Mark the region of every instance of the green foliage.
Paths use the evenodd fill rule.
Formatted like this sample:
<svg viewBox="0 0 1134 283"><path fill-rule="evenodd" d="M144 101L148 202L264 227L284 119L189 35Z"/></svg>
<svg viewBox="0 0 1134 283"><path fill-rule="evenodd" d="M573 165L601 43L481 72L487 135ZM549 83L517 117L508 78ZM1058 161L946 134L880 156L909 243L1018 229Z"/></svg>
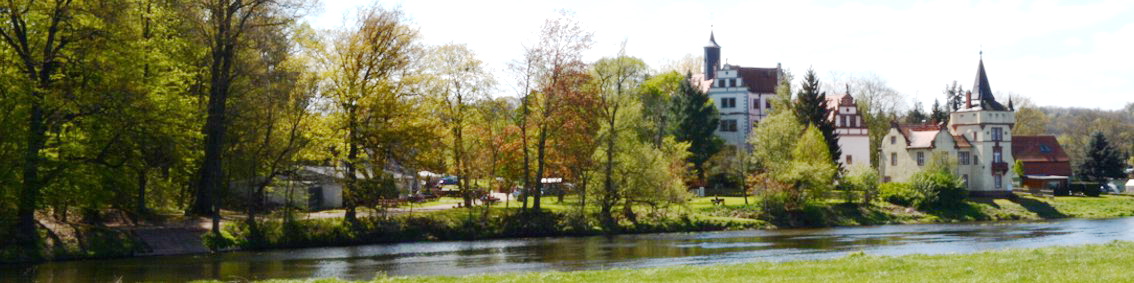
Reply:
<svg viewBox="0 0 1134 283"><path fill-rule="evenodd" d="M961 179L947 171L935 170L925 170L915 173L911 178L911 186L919 195L920 199L912 204L922 208L937 207L945 207L954 206L964 201L968 194Z"/></svg>
<svg viewBox="0 0 1134 283"><path fill-rule="evenodd" d="M677 141L689 143L689 162L693 164L693 171L700 177L704 177L704 163L722 148L724 142L713 133L720 124L719 113L707 94L694 87L689 80L683 80L679 89L679 94L675 99L674 107L675 125L674 135Z"/></svg>
<svg viewBox="0 0 1134 283"><path fill-rule="evenodd" d="M1121 154L1118 150L1111 146L1105 135L1100 132L1096 132L1092 135L1090 144L1085 155L1085 159L1078 169L1077 175L1087 180L1098 181L1103 181L1109 178L1122 178L1125 174Z"/></svg>
<svg viewBox="0 0 1134 283"><path fill-rule="evenodd" d="M868 166L861 166L853 166L850 171L846 176L844 180L851 190L858 191L863 193L863 204L867 205L871 204L875 196L878 196L880 176L876 169Z"/></svg>
<svg viewBox="0 0 1134 283"><path fill-rule="evenodd" d="M841 149L838 145L838 136L835 132L835 122L829 119L829 107L827 98L827 94L820 89L820 83L814 70L810 68L803 78L801 89L797 94L796 101L794 106L795 112L800 124L808 124L818 129L822 135L828 150L828 156L832 161L836 161L841 155ZM840 172L843 169L839 163L834 163L838 168Z"/></svg>
<svg viewBox="0 0 1134 283"><path fill-rule="evenodd" d="M889 183L884 183L879 186L879 198L887 202L903 206L915 206L915 204L923 202L923 195L918 191L909 183L891 182Z"/></svg>

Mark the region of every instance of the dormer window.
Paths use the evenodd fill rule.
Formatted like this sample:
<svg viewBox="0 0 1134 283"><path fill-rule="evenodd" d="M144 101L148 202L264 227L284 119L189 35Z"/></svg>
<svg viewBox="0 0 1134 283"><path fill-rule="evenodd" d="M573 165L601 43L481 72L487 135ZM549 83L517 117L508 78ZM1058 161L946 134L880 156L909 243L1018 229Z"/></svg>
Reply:
<svg viewBox="0 0 1134 283"><path fill-rule="evenodd" d="M1040 147L1040 152L1043 153L1051 153L1052 151L1052 149L1048 146L1044 144L1042 144L1038 147Z"/></svg>

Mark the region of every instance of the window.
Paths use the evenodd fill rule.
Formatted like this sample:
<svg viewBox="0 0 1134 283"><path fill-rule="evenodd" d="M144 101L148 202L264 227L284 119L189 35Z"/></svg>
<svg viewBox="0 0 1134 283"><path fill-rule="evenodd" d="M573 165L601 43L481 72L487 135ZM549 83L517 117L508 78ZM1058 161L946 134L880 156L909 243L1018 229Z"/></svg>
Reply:
<svg viewBox="0 0 1134 283"><path fill-rule="evenodd" d="M772 109L771 99L765 99L765 108L769 110Z"/></svg>
<svg viewBox="0 0 1134 283"><path fill-rule="evenodd" d="M736 99L734 98L721 98L721 108L734 108L736 104Z"/></svg>
<svg viewBox="0 0 1134 283"><path fill-rule="evenodd" d="M968 188L969 186L969 176L966 174L965 173L962 177L963 182L964 186L964 187Z"/></svg>
<svg viewBox="0 0 1134 283"><path fill-rule="evenodd" d="M917 152L917 165L920 166L924 166L925 162L925 156L924 152Z"/></svg>
<svg viewBox="0 0 1134 283"><path fill-rule="evenodd" d="M896 143L896 136L891 136L890 139L890 144L892 144L892 145Z"/></svg>
<svg viewBox="0 0 1134 283"><path fill-rule="evenodd" d="M737 132L738 130L737 124L737 120L721 120L720 123L720 131L725 132Z"/></svg>
<svg viewBox="0 0 1134 283"><path fill-rule="evenodd" d="M896 153L891 153L890 156L890 160L891 166L897 166L897 158Z"/></svg>
<svg viewBox="0 0 1134 283"><path fill-rule="evenodd" d="M720 87L724 87L726 86L725 84L726 80L725 79L722 79L718 80L718 85L716 86Z"/></svg>
<svg viewBox="0 0 1134 283"><path fill-rule="evenodd" d="M973 163L971 163L975 165L979 164L979 155L972 155Z"/></svg>
<svg viewBox="0 0 1134 283"><path fill-rule="evenodd" d="M729 79L729 87L736 87L736 79Z"/></svg>
<svg viewBox="0 0 1134 283"><path fill-rule="evenodd" d="M890 176L886 176L883 178L883 182L887 182L885 183L891 182L891 178Z"/></svg>
<svg viewBox="0 0 1134 283"><path fill-rule="evenodd" d="M993 162L996 163L1001 163L1003 162L1001 149L998 147L996 148L994 148L993 157Z"/></svg>
<svg viewBox="0 0 1134 283"><path fill-rule="evenodd" d="M1052 149L1048 146L1045 144L1041 144L1040 147L1040 152L1043 153L1051 153L1052 151Z"/></svg>
<svg viewBox="0 0 1134 283"><path fill-rule="evenodd" d="M994 185L996 189L1000 189L1003 188L1003 176L1001 175L995 175L993 176L994 180Z"/></svg>
<svg viewBox="0 0 1134 283"><path fill-rule="evenodd" d="M752 103L753 109L759 109L760 104L759 102L759 98L755 99L754 99Z"/></svg>
<svg viewBox="0 0 1134 283"><path fill-rule="evenodd" d="M850 118L850 127L857 127L858 116L853 116L851 120Z"/></svg>
<svg viewBox="0 0 1134 283"><path fill-rule="evenodd" d="M848 165L852 165L853 163L853 159L851 155L847 155L845 156L846 162L844 162Z"/></svg>
<svg viewBox="0 0 1134 283"><path fill-rule="evenodd" d="M995 141L1003 141L1003 133L1002 128L997 127L993 127L995 128L992 128L992 140Z"/></svg>
<svg viewBox="0 0 1134 283"><path fill-rule="evenodd" d="M970 163L970 153L968 152L958 152L957 156L959 165L969 165Z"/></svg>
<svg viewBox="0 0 1134 283"><path fill-rule="evenodd" d="M846 116L844 116L840 115L839 118L840 118L839 123L837 126L842 127L844 127L849 124L847 122Z"/></svg>

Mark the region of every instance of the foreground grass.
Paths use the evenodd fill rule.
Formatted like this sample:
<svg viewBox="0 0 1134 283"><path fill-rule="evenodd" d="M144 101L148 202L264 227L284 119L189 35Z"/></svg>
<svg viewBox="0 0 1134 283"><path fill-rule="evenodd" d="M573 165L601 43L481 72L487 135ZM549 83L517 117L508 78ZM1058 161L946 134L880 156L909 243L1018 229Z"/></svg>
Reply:
<svg viewBox="0 0 1134 283"><path fill-rule="evenodd" d="M843 258L831 260L703 266L688 266L642 269L563 272L545 272L463 276L389 277L375 279L370 282L1134 282L1134 272L1128 263L1134 260L1134 242L1113 242L1108 244L1080 246L991 251L972 254L914 255L894 257L870 256L857 253ZM265 282L345 282L335 279L312 280L274 280Z"/></svg>

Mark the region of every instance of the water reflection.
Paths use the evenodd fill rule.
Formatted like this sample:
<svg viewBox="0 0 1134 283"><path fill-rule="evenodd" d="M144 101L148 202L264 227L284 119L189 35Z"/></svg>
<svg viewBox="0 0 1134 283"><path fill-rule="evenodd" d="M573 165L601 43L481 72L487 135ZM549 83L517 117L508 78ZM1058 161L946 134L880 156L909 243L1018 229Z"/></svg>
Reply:
<svg viewBox="0 0 1134 283"><path fill-rule="evenodd" d="M759 261L784 261L835 258L856 251L880 255L964 253L1003 248L1015 248L1102 243L1114 240L1134 240L1134 217L1102 220L1074 219L1048 222L922 225L902 225L809 229L632 235L609 237L520 239L459 242L442 242L303 249L286 251L244 252L215 255L181 256L48 263L32 266L0 266L0 281L72 282L77 281L177 281L197 279L239 280L244 279L330 277L361 280L369 279L380 273L395 275L447 275L550 270L572 270L717 264Z"/></svg>

